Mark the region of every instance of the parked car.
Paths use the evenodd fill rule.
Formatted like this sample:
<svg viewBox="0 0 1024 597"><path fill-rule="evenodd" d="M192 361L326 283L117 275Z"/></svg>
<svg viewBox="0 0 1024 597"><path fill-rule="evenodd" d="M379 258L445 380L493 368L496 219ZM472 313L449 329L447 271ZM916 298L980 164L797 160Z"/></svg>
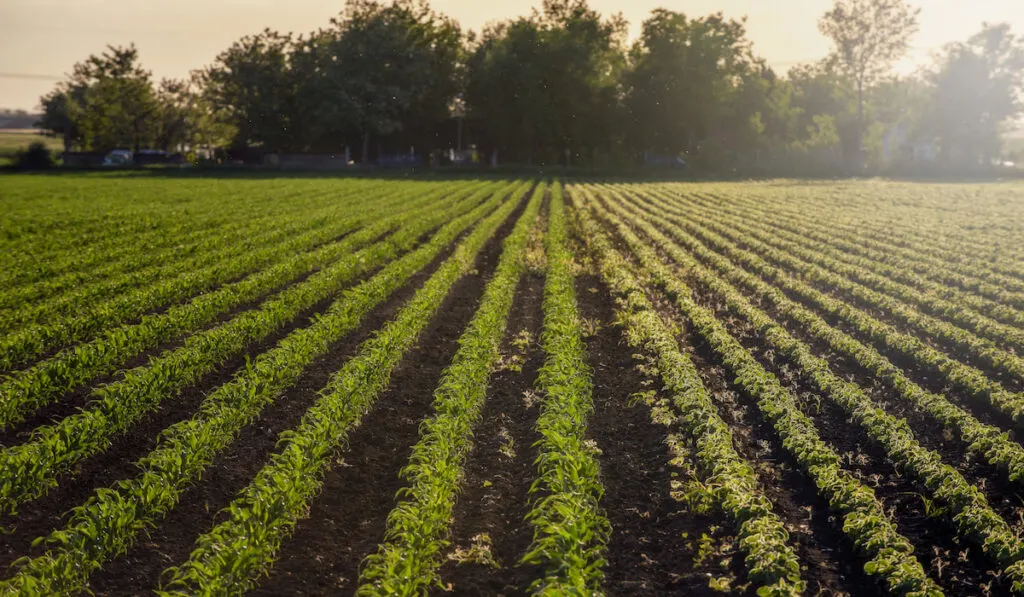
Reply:
<svg viewBox="0 0 1024 597"><path fill-rule="evenodd" d="M134 155L132 151L118 149L110 152L104 157L102 165L106 167L112 167L132 165L134 162Z"/></svg>

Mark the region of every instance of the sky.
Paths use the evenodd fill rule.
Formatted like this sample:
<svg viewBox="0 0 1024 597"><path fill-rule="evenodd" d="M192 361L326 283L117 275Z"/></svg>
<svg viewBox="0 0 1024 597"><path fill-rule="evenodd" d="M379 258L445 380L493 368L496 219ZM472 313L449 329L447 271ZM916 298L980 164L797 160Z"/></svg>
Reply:
<svg viewBox="0 0 1024 597"><path fill-rule="evenodd" d="M209 64L217 54L241 36L268 28L304 34L321 27L342 10L344 0L126 0L0 0L0 108L36 109L39 97L50 90L71 66L91 54L102 52L107 44L121 45L136 42L143 65L157 77L186 77L190 70ZM620 12L629 20L634 38L652 9L662 7L696 16L722 11L731 18L747 17L748 34L757 52L782 73L795 64L816 61L829 51L829 42L817 31L817 19L833 4L831 0L590 0L591 6L605 14ZM1017 34L1024 34L1024 0L911 0L911 4L922 7L919 32L911 42L911 53L898 68L908 73L948 42L966 39L986 22L1009 21ZM457 19L465 29L480 30L486 23L527 14L542 0L432 0L433 8Z"/></svg>

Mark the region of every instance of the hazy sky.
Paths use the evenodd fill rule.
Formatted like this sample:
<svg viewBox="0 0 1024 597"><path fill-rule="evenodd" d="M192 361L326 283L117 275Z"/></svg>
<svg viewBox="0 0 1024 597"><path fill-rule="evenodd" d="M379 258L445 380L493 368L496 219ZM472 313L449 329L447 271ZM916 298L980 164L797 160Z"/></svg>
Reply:
<svg viewBox="0 0 1024 597"><path fill-rule="evenodd" d="M343 0L35 0L0 0L0 107L35 109L39 97L56 83L43 77L59 77L91 53L101 52L107 44L126 44L134 41L140 49L142 63L158 77L180 77L208 63L239 36L266 28L304 33L323 26L343 8ZM758 53L783 72L795 63L814 61L828 52L828 42L817 32L816 21L833 0L591 0L591 5L603 13L622 12L630 22L633 36L652 8L663 7L697 16L720 10L733 17L748 16L748 31ZM1009 21L1018 34L1024 34L1024 0L910 0L923 8L920 33L912 40L913 54L900 69L911 71L914 63L927 60L930 52L950 41L965 39L986 21ZM480 29L485 23L528 13L541 0L432 0L433 7L459 20L465 28Z"/></svg>

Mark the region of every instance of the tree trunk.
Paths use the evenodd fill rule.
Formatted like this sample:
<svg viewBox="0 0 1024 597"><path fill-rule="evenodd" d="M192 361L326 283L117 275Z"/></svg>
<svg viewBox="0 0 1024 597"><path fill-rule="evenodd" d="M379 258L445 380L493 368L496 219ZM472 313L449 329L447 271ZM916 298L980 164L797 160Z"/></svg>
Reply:
<svg viewBox="0 0 1024 597"><path fill-rule="evenodd" d="M856 152L854 164L857 174L861 173L863 169L863 145L864 123L864 104L863 81L859 79L857 83L858 99L857 134Z"/></svg>
<svg viewBox="0 0 1024 597"><path fill-rule="evenodd" d="M364 167L369 164L369 154L370 132L365 130L364 134L362 148L361 162Z"/></svg>

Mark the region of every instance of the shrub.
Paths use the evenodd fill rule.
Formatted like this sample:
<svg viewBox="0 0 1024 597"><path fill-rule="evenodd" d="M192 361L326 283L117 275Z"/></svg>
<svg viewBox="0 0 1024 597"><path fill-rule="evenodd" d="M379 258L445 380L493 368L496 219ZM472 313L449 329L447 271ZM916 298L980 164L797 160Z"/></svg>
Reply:
<svg viewBox="0 0 1024 597"><path fill-rule="evenodd" d="M19 150L15 155L13 164L15 168L23 170L39 170L51 168L55 166L55 162L50 151L43 142L35 141L29 145L28 149Z"/></svg>

